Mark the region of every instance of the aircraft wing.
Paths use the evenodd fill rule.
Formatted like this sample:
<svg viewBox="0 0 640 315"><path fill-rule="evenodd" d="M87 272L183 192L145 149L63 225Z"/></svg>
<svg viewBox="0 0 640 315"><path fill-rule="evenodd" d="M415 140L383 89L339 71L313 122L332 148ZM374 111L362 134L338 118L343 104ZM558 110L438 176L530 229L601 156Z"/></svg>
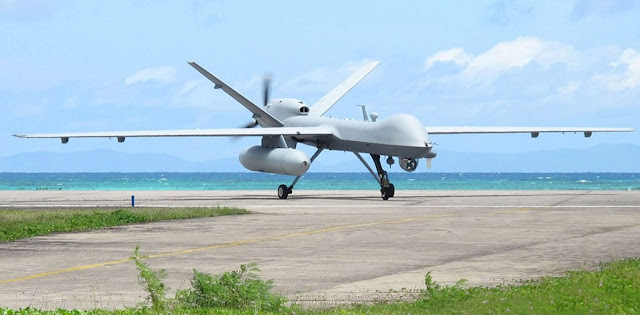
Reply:
<svg viewBox="0 0 640 315"><path fill-rule="evenodd" d="M254 114L252 118L260 119L265 122L268 126L273 127L281 127L284 125L279 120L267 112L263 109L247 99L228 85L200 66L195 62L188 62L189 66L190 65L207 78L215 84L214 88L221 89L226 93L233 98L250 111Z"/></svg>
<svg viewBox="0 0 640 315"><path fill-rule="evenodd" d="M60 138L64 144L68 142L69 138L117 138L119 142L123 142L126 137L205 137L228 136L232 137L255 136L314 136L331 135L332 131L326 128L318 127L275 127L273 128L240 128L218 129L199 129L177 130L160 130L138 131L127 131L93 132L59 133L35 134L16 134L15 137L24 138Z"/></svg>
<svg viewBox="0 0 640 315"><path fill-rule="evenodd" d="M311 106L309 115L314 116L322 116L327 111L339 100L368 74L381 62L379 61L372 61L365 65L343 82Z"/></svg>
<svg viewBox="0 0 640 315"><path fill-rule="evenodd" d="M462 126L447 126L445 127L425 127L429 134L485 134L508 133L531 133L532 137L537 137L541 133L584 133L587 138L594 132L630 132L635 130L632 128L624 128L580 127L484 127Z"/></svg>

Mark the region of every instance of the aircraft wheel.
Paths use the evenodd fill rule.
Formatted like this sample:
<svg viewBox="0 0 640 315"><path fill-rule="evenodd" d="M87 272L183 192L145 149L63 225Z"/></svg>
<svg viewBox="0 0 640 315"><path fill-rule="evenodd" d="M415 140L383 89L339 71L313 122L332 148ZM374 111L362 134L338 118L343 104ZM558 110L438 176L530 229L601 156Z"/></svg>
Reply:
<svg viewBox="0 0 640 315"><path fill-rule="evenodd" d="M289 192L289 188L285 185L280 185L278 188L278 197L281 199L287 199Z"/></svg>
<svg viewBox="0 0 640 315"><path fill-rule="evenodd" d="M384 187L381 189L382 199L384 200L388 200L390 197L391 190L390 187Z"/></svg>
<svg viewBox="0 0 640 315"><path fill-rule="evenodd" d="M394 197L395 193L395 189L394 185L390 183L389 186L389 188L390 192L389 197Z"/></svg>

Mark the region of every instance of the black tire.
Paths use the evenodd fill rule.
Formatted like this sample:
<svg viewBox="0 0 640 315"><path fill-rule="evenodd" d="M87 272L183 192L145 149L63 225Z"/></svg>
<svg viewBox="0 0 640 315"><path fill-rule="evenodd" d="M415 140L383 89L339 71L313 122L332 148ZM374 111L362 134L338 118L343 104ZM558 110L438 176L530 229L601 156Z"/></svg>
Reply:
<svg viewBox="0 0 640 315"><path fill-rule="evenodd" d="M289 188L285 185L280 185L278 188L278 197L281 199L287 199L287 198L289 194Z"/></svg>
<svg viewBox="0 0 640 315"><path fill-rule="evenodd" d="M390 198L390 194L391 190L390 187L384 187L381 189L382 199L384 200L388 200Z"/></svg>
<svg viewBox="0 0 640 315"><path fill-rule="evenodd" d="M395 194L395 189L394 185L390 183L389 186L390 192L389 197L393 198Z"/></svg>

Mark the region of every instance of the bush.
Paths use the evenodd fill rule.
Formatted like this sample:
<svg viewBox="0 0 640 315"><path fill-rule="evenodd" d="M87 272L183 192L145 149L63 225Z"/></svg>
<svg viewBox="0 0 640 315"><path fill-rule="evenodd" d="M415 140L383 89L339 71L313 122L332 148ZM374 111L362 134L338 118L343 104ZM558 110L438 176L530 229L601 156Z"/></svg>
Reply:
<svg viewBox="0 0 640 315"><path fill-rule="evenodd" d="M156 271L152 270L147 264L141 261L142 257L139 253L139 246L137 246L131 259L135 262L136 267L140 273L138 280L139 283L149 294L147 301L151 303L153 309L157 311L161 311L165 310L167 305L165 296L167 288L163 282L166 277L166 271L163 269Z"/></svg>
<svg viewBox="0 0 640 315"><path fill-rule="evenodd" d="M181 290L176 293L176 302L180 305L189 308L226 308L250 310L255 312L268 311L277 311L283 308L286 298L271 292L272 286L272 280L261 280L257 274L259 270L256 263L251 263L247 265L241 265L239 270L230 271L217 275L211 275L194 270L194 275L191 281L192 289Z"/></svg>

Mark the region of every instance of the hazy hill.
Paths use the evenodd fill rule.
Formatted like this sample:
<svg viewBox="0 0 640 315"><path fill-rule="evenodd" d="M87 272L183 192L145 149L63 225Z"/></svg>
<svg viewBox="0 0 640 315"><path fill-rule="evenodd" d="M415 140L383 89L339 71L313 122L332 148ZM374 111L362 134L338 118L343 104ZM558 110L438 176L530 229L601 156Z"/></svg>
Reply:
<svg viewBox="0 0 640 315"><path fill-rule="evenodd" d="M500 153L478 153L447 151L439 151L437 158L433 160L432 172L640 172L640 146L625 144L605 144L582 150L567 149L508 154ZM106 150L96 150L92 151L67 153L54 153L42 152L24 153L0 158L0 172L169 172L233 172L246 171L235 158L202 162L192 162L167 154L132 154ZM366 170L352 154L344 154L344 161L323 161L322 155L310 169L314 172L366 172ZM427 171L423 160L418 171ZM397 164L392 167L390 171L401 171Z"/></svg>

